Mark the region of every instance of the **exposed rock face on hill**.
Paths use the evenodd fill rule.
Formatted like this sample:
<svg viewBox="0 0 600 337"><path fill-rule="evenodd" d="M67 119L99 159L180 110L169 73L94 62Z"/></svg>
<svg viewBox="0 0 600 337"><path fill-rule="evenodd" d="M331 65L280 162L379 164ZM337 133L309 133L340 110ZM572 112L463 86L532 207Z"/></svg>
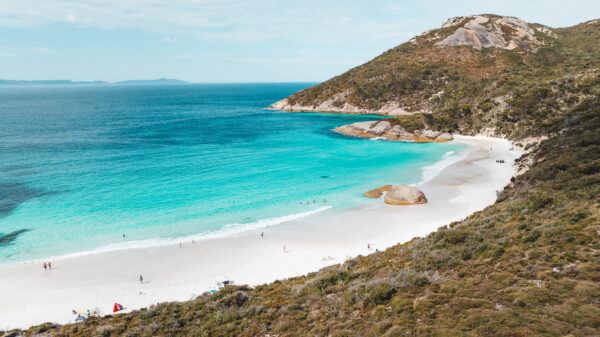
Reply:
<svg viewBox="0 0 600 337"><path fill-rule="evenodd" d="M413 113L406 110L396 103L387 104L376 110L365 108L347 101L347 94L342 93L335 95L316 105L303 105L290 102L287 98L279 101L271 105L270 109L282 110L290 112L326 112L333 113L356 114L370 114L388 116L394 116L409 115Z"/></svg>
<svg viewBox="0 0 600 337"><path fill-rule="evenodd" d="M391 125L391 123L385 120L373 121L359 122L335 128L335 131L345 134L359 137L370 138L379 137L391 140L401 141L424 142L445 142L453 140L452 134L447 133L443 133L439 131L429 130L414 130L413 132L409 132L399 125Z"/></svg>
<svg viewBox="0 0 600 337"><path fill-rule="evenodd" d="M511 17L501 17L476 15L471 17L458 17L447 20L442 26L442 28L451 27L457 27L454 33L439 42L435 43L436 46L469 46L479 50L492 47L512 50L518 48L531 51L536 51L538 46L542 44L535 36L535 31L524 21L520 19Z"/></svg>
<svg viewBox="0 0 600 337"><path fill-rule="evenodd" d="M384 199L385 203L393 205L405 205L420 204L427 203L427 200L423 192L416 187L412 186L404 185L394 185L386 194Z"/></svg>

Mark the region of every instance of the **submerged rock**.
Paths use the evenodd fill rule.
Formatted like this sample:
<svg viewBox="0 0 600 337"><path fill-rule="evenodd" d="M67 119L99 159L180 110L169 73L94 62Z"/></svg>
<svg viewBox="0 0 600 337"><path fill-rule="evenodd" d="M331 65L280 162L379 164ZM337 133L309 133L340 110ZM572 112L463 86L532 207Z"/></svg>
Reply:
<svg viewBox="0 0 600 337"><path fill-rule="evenodd" d="M386 194L384 199L385 203L393 205L401 205L422 204L428 202L423 192L416 187L412 186L404 185L394 185Z"/></svg>

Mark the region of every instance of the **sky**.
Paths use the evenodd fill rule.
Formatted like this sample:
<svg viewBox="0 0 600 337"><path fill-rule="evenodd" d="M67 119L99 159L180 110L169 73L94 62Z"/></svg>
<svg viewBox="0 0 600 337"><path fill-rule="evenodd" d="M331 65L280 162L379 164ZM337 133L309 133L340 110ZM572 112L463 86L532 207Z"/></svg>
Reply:
<svg viewBox="0 0 600 337"><path fill-rule="evenodd" d="M431 0L375 0L367 1L345 0L67 0L0 0L0 79L39 80L61 79L117 81L131 79L175 78L195 82L320 82L359 65L429 29L437 28L449 17L488 13L513 16L552 27L566 27L600 17L600 1L560 0L533 1L529 0L463 0L459 1Z"/></svg>

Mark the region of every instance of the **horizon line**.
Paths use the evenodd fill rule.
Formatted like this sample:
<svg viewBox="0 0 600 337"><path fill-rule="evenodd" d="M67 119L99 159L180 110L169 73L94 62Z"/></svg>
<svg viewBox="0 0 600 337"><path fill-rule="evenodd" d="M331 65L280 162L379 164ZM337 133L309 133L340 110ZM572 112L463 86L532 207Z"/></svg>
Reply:
<svg viewBox="0 0 600 337"><path fill-rule="evenodd" d="M143 82L161 84L161 83L173 85L200 84L247 84L292 83L320 83L324 81L216 81L196 82L174 79L159 78L161 79L134 79L114 81L96 80L81 80L59 79L35 80L24 80L0 79L0 86L19 85L109 85L132 84L142 84Z"/></svg>

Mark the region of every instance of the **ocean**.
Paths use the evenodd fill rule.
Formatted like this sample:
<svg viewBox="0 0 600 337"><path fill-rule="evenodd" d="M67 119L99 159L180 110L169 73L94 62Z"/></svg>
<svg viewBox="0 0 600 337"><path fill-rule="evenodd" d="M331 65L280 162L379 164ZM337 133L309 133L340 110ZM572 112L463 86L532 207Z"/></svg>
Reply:
<svg viewBox="0 0 600 337"><path fill-rule="evenodd" d="M309 83L278 83L274 84L198 84L159 86L105 85L31 86L0 86L0 264L42 259L54 256L176 242L193 237L197 240L278 224L315 213L341 210L381 201L364 198L361 193L385 184L416 184L428 174L424 169L463 149L464 144L422 144L360 139L339 134L331 130L336 126L378 118L369 116L305 113L286 113L263 109L274 102L313 84Z"/></svg>

